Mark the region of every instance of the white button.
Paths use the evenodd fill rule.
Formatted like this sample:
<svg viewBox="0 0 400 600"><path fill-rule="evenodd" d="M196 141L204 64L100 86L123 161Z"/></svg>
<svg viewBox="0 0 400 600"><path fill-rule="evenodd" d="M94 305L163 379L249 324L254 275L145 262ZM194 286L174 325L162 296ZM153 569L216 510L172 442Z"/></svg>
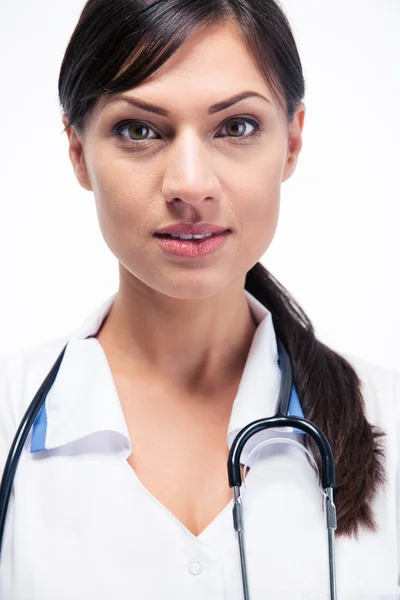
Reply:
<svg viewBox="0 0 400 600"><path fill-rule="evenodd" d="M202 565L199 561L195 560L189 563L189 571L194 575L198 575L202 570Z"/></svg>

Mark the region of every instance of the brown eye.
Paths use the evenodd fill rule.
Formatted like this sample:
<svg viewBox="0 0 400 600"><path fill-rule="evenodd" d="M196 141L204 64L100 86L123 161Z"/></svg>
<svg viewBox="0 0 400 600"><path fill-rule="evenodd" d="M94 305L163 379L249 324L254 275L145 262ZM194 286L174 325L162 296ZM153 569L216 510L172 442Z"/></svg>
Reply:
<svg viewBox="0 0 400 600"><path fill-rule="evenodd" d="M133 124L135 125L128 126L127 129L129 135L133 140L138 134L139 139L146 139L145 136L146 130L150 129L149 128L148 126L141 124Z"/></svg>
<svg viewBox="0 0 400 600"><path fill-rule="evenodd" d="M130 137L132 132L132 137L135 137L135 135L138 131L139 133L139 135L138 133L140 139L143 139L143 136L140 135L140 132L143 134L143 131L145 131L148 129L147 125L142 125L138 124L140 125L133 125L130 127L128 127L128 129L129 135Z"/></svg>
<svg viewBox="0 0 400 600"><path fill-rule="evenodd" d="M226 124L228 134L232 134L234 137L239 136L245 132L244 122L242 121L231 121Z"/></svg>
<svg viewBox="0 0 400 600"><path fill-rule="evenodd" d="M242 139L247 139L257 134L261 130L261 126L256 120L247 118L236 118L228 121L223 125L223 129L225 128L227 132L227 136L223 137ZM246 131L246 126L251 126L254 130Z"/></svg>
<svg viewBox="0 0 400 600"><path fill-rule="evenodd" d="M137 142L146 141L152 139L154 139L157 135L152 128L148 125L144 123L136 121L127 121L119 124L115 129L115 133L120 136L126 141ZM155 134L155 136L146 137L146 135L149 131L153 131ZM128 131L127 135L122 135L123 131Z"/></svg>

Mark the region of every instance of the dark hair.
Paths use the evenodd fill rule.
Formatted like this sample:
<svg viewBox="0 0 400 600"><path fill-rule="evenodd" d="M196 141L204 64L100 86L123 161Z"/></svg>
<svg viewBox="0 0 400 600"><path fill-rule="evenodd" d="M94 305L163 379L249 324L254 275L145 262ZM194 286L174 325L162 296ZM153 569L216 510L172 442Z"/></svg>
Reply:
<svg viewBox="0 0 400 600"><path fill-rule="evenodd" d="M61 105L69 121L64 131L73 126L79 133L85 129L85 121L97 99L103 95L127 90L139 85L163 65L192 34L214 23L231 23L236 27L256 65L263 75L289 124L306 92L301 63L289 23L279 4L273 0L110 0L89 0L84 7L64 55L59 78L59 96ZM277 334L291 356L294 379L305 416L324 431L332 447L336 465L336 482L335 501L338 513L338 535L357 534L360 526L376 531L371 502L378 487L385 482L384 453L379 437L385 434L367 422L365 415L360 379L351 365L341 356L316 339L312 323L286 289L258 262L246 274L245 288L271 312ZM319 461L312 441L307 439L307 445Z"/></svg>

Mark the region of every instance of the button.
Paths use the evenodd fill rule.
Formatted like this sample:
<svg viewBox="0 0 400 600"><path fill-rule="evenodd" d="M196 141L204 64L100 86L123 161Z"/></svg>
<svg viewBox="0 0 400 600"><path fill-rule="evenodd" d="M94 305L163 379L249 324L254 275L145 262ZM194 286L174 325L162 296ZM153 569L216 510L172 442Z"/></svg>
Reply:
<svg viewBox="0 0 400 600"><path fill-rule="evenodd" d="M189 563L189 570L193 575L197 575L201 572L203 568L201 563L199 561L195 560Z"/></svg>

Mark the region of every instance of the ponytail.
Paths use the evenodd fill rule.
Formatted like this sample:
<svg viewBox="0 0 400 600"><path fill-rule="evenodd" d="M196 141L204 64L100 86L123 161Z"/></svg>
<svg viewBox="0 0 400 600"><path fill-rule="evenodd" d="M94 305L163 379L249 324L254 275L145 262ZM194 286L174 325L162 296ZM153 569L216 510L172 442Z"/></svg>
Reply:
<svg viewBox="0 0 400 600"><path fill-rule="evenodd" d="M357 535L360 525L375 532L376 526L371 501L378 487L386 481L383 463L384 453L380 440L384 433L368 423L364 413L364 402L361 391L361 382L353 367L341 356L316 339L312 323L290 294L259 262L246 275L245 288L271 312L276 333L286 348L291 358L293 376L305 418L315 423L325 434L331 446L335 460L336 474L335 502L337 510L337 535ZM313 454L320 467L320 458L313 441L306 435L306 446Z"/></svg>

